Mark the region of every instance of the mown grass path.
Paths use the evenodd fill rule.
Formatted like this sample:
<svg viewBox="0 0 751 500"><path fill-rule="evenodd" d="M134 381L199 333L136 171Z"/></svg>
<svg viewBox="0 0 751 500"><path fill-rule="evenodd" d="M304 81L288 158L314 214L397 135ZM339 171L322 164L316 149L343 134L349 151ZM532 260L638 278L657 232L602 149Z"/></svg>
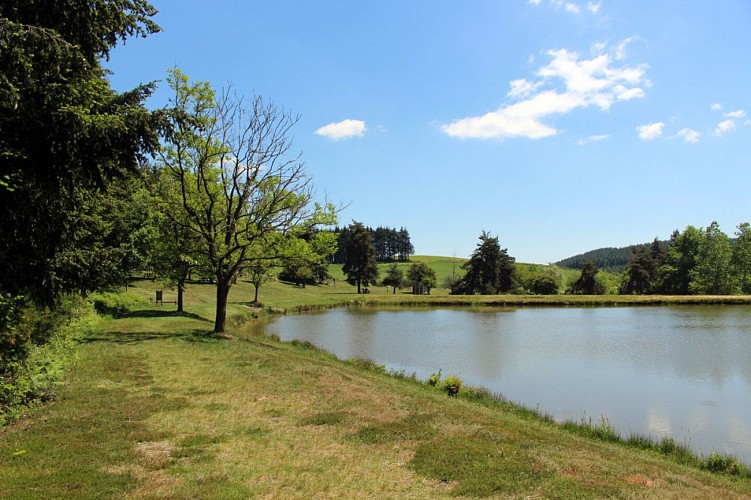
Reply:
<svg viewBox="0 0 751 500"><path fill-rule="evenodd" d="M102 330L82 344L77 362L57 401L34 412L30 418L0 433L0 498L44 498L142 497L151 498L355 498L438 498L458 495L502 497L594 498L603 497L674 498L751 498L750 481L717 475L673 463L656 454L583 438L510 407L487 408L460 398L454 400L428 386L365 370L306 347L241 333L219 338L206 335L212 324L198 316L184 316L148 308L123 319L105 321Z"/></svg>

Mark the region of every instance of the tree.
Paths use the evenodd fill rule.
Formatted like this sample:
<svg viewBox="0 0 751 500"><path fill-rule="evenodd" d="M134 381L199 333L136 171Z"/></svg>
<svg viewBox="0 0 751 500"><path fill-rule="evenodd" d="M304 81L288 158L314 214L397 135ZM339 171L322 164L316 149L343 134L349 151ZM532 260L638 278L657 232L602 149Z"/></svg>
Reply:
<svg viewBox="0 0 751 500"><path fill-rule="evenodd" d="M732 266L740 288L743 294L751 294L751 224L744 222L739 225L735 234L736 237L733 246Z"/></svg>
<svg viewBox="0 0 751 500"><path fill-rule="evenodd" d="M118 42L133 36L145 36L160 30L150 19L157 11L144 0L69 0L65 2L50 2L39 0L5 0L0 6L0 169L0 212L4 215L0 228L0 260L4 265L0 278L0 290L29 296L38 303L53 304L60 292L77 291L88 278L59 269L66 264L60 253L74 254L77 230L90 203L92 194L104 188L112 179L124 177L136 171L140 161L158 145L158 115L147 111L142 104L154 89L154 85L144 85L125 93L116 93L110 87L106 73L100 62ZM92 261L86 268L95 270Z"/></svg>
<svg viewBox="0 0 751 500"><path fill-rule="evenodd" d="M289 134L297 118L256 96L251 99L247 108L245 100L228 89L217 96L206 81L191 84L187 76L176 69L169 73L168 82L173 94L166 113L171 126L155 167L179 185L178 196L170 189L160 190L163 211L174 224L182 225L201 240L201 251L209 265L216 283L216 312L214 333L225 331L227 301L230 289L242 269L259 258L277 259L278 255L256 255L257 248L275 248L270 242L282 240L299 225L310 221L328 223L335 220L334 208L329 204L311 206L311 187L298 156L289 157L291 142ZM183 211L179 216L171 215Z"/></svg>
<svg viewBox="0 0 751 500"><path fill-rule="evenodd" d="M342 269L347 278L348 283L357 286L357 293L361 294L361 287L376 283L379 272L375 255L374 240L373 234L364 227L362 223L358 222L353 222L349 227L350 233L350 237L346 251L346 259L343 265Z"/></svg>
<svg viewBox="0 0 751 500"><path fill-rule="evenodd" d="M696 257L696 263L690 273L691 281L689 285L690 292L697 294L724 295L736 293L738 289L731 265L732 251L729 237L721 230L717 222L713 222L704 230L704 236L699 245Z"/></svg>
<svg viewBox="0 0 751 500"><path fill-rule="evenodd" d="M202 257L200 236L192 231L185 212L178 206L166 206L163 200L176 200L180 195L181 186L174 177L169 176L163 171L157 171L149 180L152 191L158 195L152 201L155 209L154 213L156 230L153 239L153 248L151 262L156 276L166 282L167 286L177 288L177 312L184 312L184 294L187 281L194 269L207 267L206 259ZM174 222L179 218L183 219L178 223ZM158 196L159 192L163 197Z"/></svg>
<svg viewBox="0 0 751 500"><path fill-rule="evenodd" d="M270 260L259 259L254 261L253 261L246 267L246 271L249 282L254 285L254 296L253 303L258 303L259 290L261 285L273 279L273 276L271 272L274 266L274 262Z"/></svg>
<svg viewBox="0 0 751 500"><path fill-rule="evenodd" d="M336 236L328 231L317 231L310 229L295 232L294 237L288 238L281 242L277 247L277 255L280 255L280 260L283 264L283 269L280 275L280 279L292 281L305 288L307 283L319 284L324 282L331 277L328 272L328 258L336 249Z"/></svg>
<svg viewBox="0 0 751 500"><path fill-rule="evenodd" d="M559 293L560 281L557 275L546 272L542 272L538 271L530 275L527 281L527 288L530 293L538 295L554 295Z"/></svg>
<svg viewBox="0 0 751 500"><path fill-rule="evenodd" d="M620 293L625 294L651 294L656 292L659 288L659 277L658 273L659 269L663 264L665 259L665 253L659 241L656 238L649 247L643 247L635 251L634 255L629 263L623 282L620 288Z"/></svg>
<svg viewBox="0 0 751 500"><path fill-rule="evenodd" d="M583 265L580 277L571 286L569 292L575 295L601 295L605 293L605 286L597 280L596 276L599 270L595 264L591 261L585 261Z"/></svg>
<svg viewBox="0 0 751 500"><path fill-rule="evenodd" d="M690 286L692 279L691 275L696 263L700 245L704 235L700 230L693 226L689 225L682 232L674 231L669 242L663 265L659 267L658 274L659 284L659 292L676 295L686 295L691 293Z"/></svg>
<svg viewBox="0 0 751 500"><path fill-rule="evenodd" d="M470 258L462 267L466 272L456 288L456 292L460 294L497 294L509 292L514 288L515 259L509 256L506 249L501 249L497 236L493 238L484 230L479 238L480 242Z"/></svg>
<svg viewBox="0 0 751 500"><path fill-rule="evenodd" d="M395 294L397 288L401 288L403 286L404 278L403 272L396 263L392 263L388 268L386 277L385 277L382 282L385 287L392 286L393 288L393 293Z"/></svg>
<svg viewBox="0 0 751 500"><path fill-rule="evenodd" d="M424 262L415 262L410 267L407 274L407 279L412 285L414 290L415 287L424 288L429 295L431 289L436 287L436 272Z"/></svg>

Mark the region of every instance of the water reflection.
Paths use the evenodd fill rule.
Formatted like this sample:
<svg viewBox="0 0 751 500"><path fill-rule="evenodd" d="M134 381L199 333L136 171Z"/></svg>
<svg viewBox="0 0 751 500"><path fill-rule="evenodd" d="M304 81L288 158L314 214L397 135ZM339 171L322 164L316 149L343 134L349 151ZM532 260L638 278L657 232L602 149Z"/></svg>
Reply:
<svg viewBox="0 0 751 500"><path fill-rule="evenodd" d="M638 433L660 438L668 435L702 453L718 452L735 454L748 464L751 459L751 308L743 306L694 306L686 307L476 309L334 310L316 314L286 316L270 322L268 329L285 340L307 340L343 358L366 357L424 379L441 367L444 374L457 373L470 385L482 385L530 407L539 407L560 419L590 419L596 423L603 415L624 434Z"/></svg>

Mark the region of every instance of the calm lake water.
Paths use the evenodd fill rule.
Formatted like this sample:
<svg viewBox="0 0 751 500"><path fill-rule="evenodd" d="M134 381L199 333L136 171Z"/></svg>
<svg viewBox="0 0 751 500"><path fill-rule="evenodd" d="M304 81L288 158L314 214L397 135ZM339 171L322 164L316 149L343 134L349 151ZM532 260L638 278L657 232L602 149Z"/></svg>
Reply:
<svg viewBox="0 0 751 500"><path fill-rule="evenodd" d="M733 455L751 465L751 306L712 306L662 307L470 309L403 309L397 310L341 309L311 314L285 316L272 320L266 328L286 340L307 340L341 358L364 357L424 379L440 368L444 375L456 373L468 384L485 387L523 405L550 413L558 420L587 420L597 424L603 416L624 436L634 433L660 438L669 435L705 456L714 451Z"/></svg>

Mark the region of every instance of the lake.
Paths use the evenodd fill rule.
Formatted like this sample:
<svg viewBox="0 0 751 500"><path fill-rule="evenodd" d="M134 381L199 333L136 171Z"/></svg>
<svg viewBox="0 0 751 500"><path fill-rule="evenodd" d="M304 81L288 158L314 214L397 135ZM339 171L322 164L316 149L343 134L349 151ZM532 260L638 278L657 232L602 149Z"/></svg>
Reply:
<svg viewBox="0 0 751 500"><path fill-rule="evenodd" d="M355 308L273 318L266 327L267 333L279 335L282 340L304 339L342 358L365 357L423 379L441 368L443 375L458 374L468 385L483 386L525 406L552 414L556 420L584 420L597 424L604 416L622 435L639 434L661 439L667 435L705 456L714 451L733 455L751 465L751 306L644 306L603 308L415 309L392 310Z"/></svg>

